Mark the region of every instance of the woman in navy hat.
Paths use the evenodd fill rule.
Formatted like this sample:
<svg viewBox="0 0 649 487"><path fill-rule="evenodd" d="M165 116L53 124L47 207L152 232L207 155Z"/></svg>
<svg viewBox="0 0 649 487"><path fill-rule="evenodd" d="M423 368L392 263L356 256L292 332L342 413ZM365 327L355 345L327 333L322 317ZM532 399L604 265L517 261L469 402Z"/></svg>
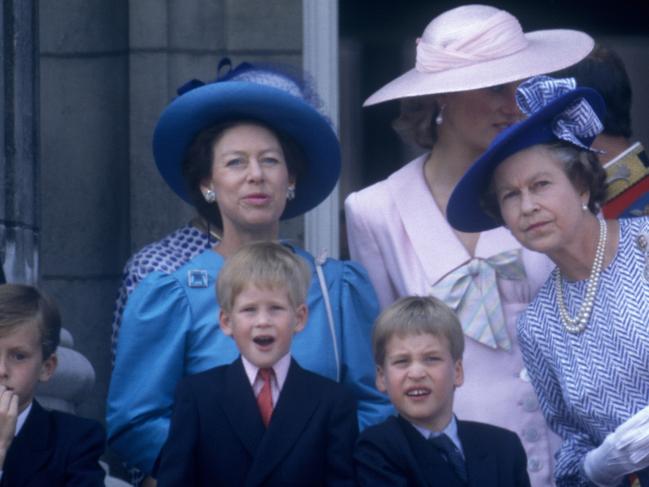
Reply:
<svg viewBox="0 0 649 487"><path fill-rule="evenodd" d="M166 182L180 197L194 205L206 219L224 230L220 241L172 273L154 272L141 281L129 297L123 315L108 400L107 419L110 446L129 464L148 475L167 435L175 388L181 377L234 361L238 353L233 341L220 332L214 282L225 260L246 242L278 239L280 219L298 216L318 205L332 191L340 173L340 152L338 140L329 123L306 99L315 96L296 78L275 70L243 64L212 84L190 82L162 114L154 132L154 155L159 170ZM312 265L313 281L308 295L309 321L305 331L295 337L291 353L305 368L349 385L358 399L360 427L379 421L391 411L386 401L375 389L370 341L371 327L378 310L375 294L363 269L352 263L314 258L303 250L289 243L285 244Z"/></svg>
<svg viewBox="0 0 649 487"><path fill-rule="evenodd" d="M598 485L603 486L634 485L637 476L642 486L649 485L649 288L649 217L605 221L597 216L605 191L605 174L589 145L602 128L600 120L605 111L603 100L592 88L575 88L575 80L538 77L523 83L517 90L518 105L530 117L502 132L459 182L449 200L447 218L455 229L467 232L484 231L504 224L518 241L528 249L547 255L557 267L518 321L517 328L526 367L549 425L564 440L557 456L555 475L558 486Z"/></svg>

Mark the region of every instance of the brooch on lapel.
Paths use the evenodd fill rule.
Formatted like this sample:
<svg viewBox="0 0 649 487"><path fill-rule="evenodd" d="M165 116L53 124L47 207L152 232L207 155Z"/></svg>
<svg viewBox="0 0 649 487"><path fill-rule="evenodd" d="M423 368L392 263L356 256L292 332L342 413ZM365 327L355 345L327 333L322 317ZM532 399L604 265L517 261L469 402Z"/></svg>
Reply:
<svg viewBox="0 0 649 487"><path fill-rule="evenodd" d="M208 288L208 275L206 270L198 269L192 269L187 271L187 283L190 288Z"/></svg>
<svg viewBox="0 0 649 487"><path fill-rule="evenodd" d="M649 281L649 230L646 230L637 237L637 242L638 246L644 253L644 272L643 272L645 280Z"/></svg>

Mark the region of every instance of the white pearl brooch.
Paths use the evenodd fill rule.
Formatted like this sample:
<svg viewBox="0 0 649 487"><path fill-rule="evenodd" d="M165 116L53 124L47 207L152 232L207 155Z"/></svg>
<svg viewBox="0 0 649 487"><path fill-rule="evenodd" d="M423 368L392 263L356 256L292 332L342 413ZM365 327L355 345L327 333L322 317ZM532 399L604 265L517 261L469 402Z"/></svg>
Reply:
<svg viewBox="0 0 649 487"><path fill-rule="evenodd" d="M600 219L599 224L600 228L599 237L594 260L586 289L586 294L577 314L574 318L570 317L566 308L563 295L561 274L558 267L555 272L555 285L560 316L567 331L574 334L580 333L586 328L594 303L602 270L607 237L607 226L605 221Z"/></svg>

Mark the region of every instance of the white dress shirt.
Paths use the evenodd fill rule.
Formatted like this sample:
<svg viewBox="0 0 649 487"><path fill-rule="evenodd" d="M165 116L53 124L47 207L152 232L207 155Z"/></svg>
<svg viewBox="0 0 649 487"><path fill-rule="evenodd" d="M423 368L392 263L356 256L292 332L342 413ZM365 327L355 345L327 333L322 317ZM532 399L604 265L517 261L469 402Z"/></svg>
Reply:
<svg viewBox="0 0 649 487"><path fill-rule="evenodd" d="M272 368L274 373L271 379L271 391L273 404L273 408L277 404L277 400L285 382L291 362L291 357L290 353L288 353L276 362ZM256 366L249 361L242 355L241 357L246 374L256 397L259 395L263 386L263 381L259 375L259 367Z"/></svg>

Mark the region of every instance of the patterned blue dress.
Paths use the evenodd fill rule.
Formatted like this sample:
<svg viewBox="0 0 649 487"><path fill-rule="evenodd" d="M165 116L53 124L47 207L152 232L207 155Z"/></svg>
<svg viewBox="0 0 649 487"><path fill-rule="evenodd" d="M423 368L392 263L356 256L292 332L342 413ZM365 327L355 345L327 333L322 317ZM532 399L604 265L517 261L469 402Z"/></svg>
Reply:
<svg viewBox="0 0 649 487"><path fill-rule="evenodd" d="M634 219L620 220L620 237L617 252L613 260L602 273L593 311L586 330L578 334L568 333L560 319L556 297L554 272L518 321L518 333L525 363L549 426L562 437L563 443L557 455L555 474L558 487L590 485L582 470L583 459L586 453L600 445L606 436L628 418L649 404L649 247L649 217L639 217ZM564 280L562 289L567 308L571 316L575 315L584 298L587 281L568 282Z"/></svg>

